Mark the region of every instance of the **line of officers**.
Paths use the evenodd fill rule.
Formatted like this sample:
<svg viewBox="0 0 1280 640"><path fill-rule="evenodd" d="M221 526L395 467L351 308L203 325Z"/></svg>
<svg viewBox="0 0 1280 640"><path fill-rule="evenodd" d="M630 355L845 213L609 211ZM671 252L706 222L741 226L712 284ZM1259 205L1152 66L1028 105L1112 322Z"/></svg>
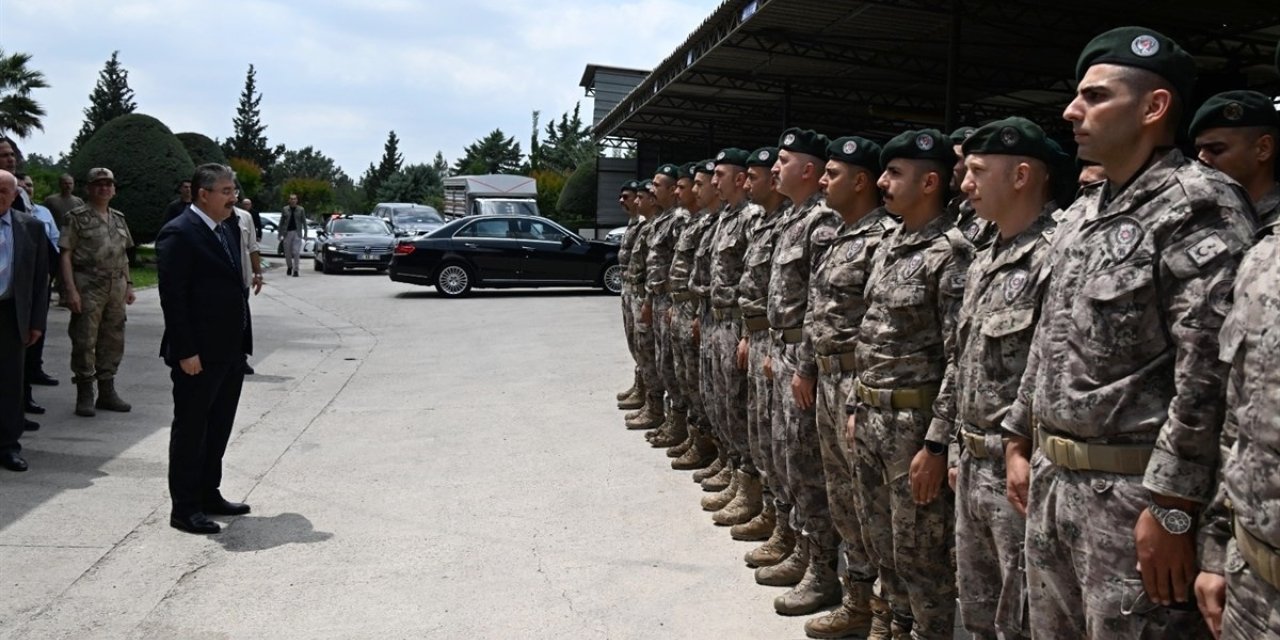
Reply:
<svg viewBox="0 0 1280 640"><path fill-rule="evenodd" d="M791 587L773 603L781 615L806 615L839 605L804 625L809 637L953 638L957 600L963 626L978 638L1280 638L1280 322L1280 241L1272 232L1280 210L1275 158L1280 126L1270 97L1236 90L1210 98L1191 119L1199 163L1173 145L1196 74L1195 61L1176 42L1151 29L1128 27L1105 32L1087 45L1077 62L1078 94L1066 109L1082 159L1101 175L1072 197L1058 187L1076 166L1036 124L1017 116L947 135L932 129L905 131L882 145L857 135L831 139L810 130L787 129L776 148L722 150L712 161L660 166L652 179L623 185L620 201L631 217L618 254L626 274L622 301L626 337L636 364L635 385L618 396L628 422L710 492L701 504L736 539L764 542L744 555L759 584Z"/></svg>

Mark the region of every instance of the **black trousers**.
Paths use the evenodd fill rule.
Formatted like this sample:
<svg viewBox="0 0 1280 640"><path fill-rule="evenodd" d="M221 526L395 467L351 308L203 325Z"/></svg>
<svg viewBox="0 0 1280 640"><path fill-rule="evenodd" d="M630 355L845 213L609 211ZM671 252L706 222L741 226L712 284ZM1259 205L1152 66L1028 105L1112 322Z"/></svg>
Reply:
<svg viewBox="0 0 1280 640"><path fill-rule="evenodd" d="M194 377L185 373L177 366L170 368L173 385L174 415L170 436L168 481L173 505L172 514L181 518L201 510L205 500L217 496L222 476L222 461L233 426L244 379L244 356L232 361L202 363L203 371Z"/></svg>
<svg viewBox="0 0 1280 640"><path fill-rule="evenodd" d="M31 385L29 381L36 375L43 371L43 352L45 341L45 336L43 332L37 342L26 348L25 375L27 381L24 386L26 399L31 397ZM50 288L47 296L50 303L52 299L52 289Z"/></svg>
<svg viewBox="0 0 1280 640"><path fill-rule="evenodd" d="M24 429L24 400L25 336L20 336L15 301L9 300L0 301L0 451L20 452L21 448L19 441Z"/></svg>

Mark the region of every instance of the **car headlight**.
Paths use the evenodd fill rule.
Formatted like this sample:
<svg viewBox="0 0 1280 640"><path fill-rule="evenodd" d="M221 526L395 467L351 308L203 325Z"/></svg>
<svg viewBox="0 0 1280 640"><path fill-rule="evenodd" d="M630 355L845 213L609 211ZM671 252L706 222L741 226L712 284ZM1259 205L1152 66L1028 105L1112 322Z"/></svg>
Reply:
<svg viewBox="0 0 1280 640"><path fill-rule="evenodd" d="M325 249L332 251L342 251L343 249L341 246L333 244L325 244Z"/></svg>

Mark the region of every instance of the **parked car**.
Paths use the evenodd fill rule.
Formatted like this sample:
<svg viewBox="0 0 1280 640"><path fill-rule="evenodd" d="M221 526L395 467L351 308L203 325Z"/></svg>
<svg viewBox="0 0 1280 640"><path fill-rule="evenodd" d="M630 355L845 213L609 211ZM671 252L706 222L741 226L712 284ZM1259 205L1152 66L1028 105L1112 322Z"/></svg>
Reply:
<svg viewBox="0 0 1280 640"><path fill-rule="evenodd" d="M628 227L624 225L625 226L618 227L610 231L602 241L612 244L620 245L624 235Z"/></svg>
<svg viewBox="0 0 1280 640"><path fill-rule="evenodd" d="M412 237L426 234L442 226L445 222L443 216L433 207L426 205L407 203L378 203L370 214L383 219L392 229L397 237Z"/></svg>
<svg viewBox="0 0 1280 640"><path fill-rule="evenodd" d="M388 268L396 239L390 227L380 218L364 215L339 215L331 218L317 235L313 261L315 270L327 273L338 273L348 268L366 267L384 271Z"/></svg>
<svg viewBox="0 0 1280 640"><path fill-rule="evenodd" d="M259 241L261 255L283 256L283 234L279 229L281 213L277 212L263 212L259 214L262 224L262 237ZM317 234L322 228L318 223L307 220L308 236L304 241L300 254L302 258L313 257Z"/></svg>
<svg viewBox="0 0 1280 640"><path fill-rule="evenodd" d="M493 215L455 219L426 236L398 241L388 274L393 281L432 286L444 297L461 297L474 288L546 287L579 286L599 287L616 296L622 290L622 272L617 259L618 247L604 242L584 239L546 218L520 215Z"/></svg>

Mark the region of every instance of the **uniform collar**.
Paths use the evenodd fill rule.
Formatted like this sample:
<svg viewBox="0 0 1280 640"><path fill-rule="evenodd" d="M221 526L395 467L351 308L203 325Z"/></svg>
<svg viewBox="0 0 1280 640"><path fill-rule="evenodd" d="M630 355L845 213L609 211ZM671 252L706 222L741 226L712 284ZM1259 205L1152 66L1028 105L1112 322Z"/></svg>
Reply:
<svg viewBox="0 0 1280 640"><path fill-rule="evenodd" d="M1095 220L1108 218L1115 215L1133 211L1142 205L1152 194L1160 192L1169 181L1173 179L1175 172L1186 164L1187 160L1180 150L1173 148L1165 151L1161 156L1158 149L1143 170L1131 180L1129 184L1122 186L1119 193L1111 193L1118 186L1108 181L1100 190L1096 207L1087 212L1087 218Z"/></svg>
<svg viewBox="0 0 1280 640"><path fill-rule="evenodd" d="M916 231L908 231L905 226L899 228L894 237L893 252L904 252L931 242L944 233L946 229L952 227L954 221L948 219L945 213L931 220L923 227Z"/></svg>
<svg viewBox="0 0 1280 640"><path fill-rule="evenodd" d="M1057 208L1056 204L1050 202L1045 205L1040 214L1028 227L1008 242L1003 244L998 240L983 252L987 259L984 272L989 273L1006 266L1018 263L1027 255L1033 251L1042 236L1048 228L1056 225L1051 215Z"/></svg>
<svg viewBox="0 0 1280 640"><path fill-rule="evenodd" d="M861 234L868 228L874 225L879 225L885 222L889 215L885 208L882 206L874 209L853 224L843 222L837 231L837 237L841 239Z"/></svg>
<svg viewBox="0 0 1280 640"><path fill-rule="evenodd" d="M1276 215L1278 209L1280 209L1280 183L1274 183L1271 189L1265 194L1254 204L1254 208L1259 217L1259 224L1267 228L1273 227L1280 223L1280 219ZM1268 217L1272 218L1269 222L1263 219Z"/></svg>

